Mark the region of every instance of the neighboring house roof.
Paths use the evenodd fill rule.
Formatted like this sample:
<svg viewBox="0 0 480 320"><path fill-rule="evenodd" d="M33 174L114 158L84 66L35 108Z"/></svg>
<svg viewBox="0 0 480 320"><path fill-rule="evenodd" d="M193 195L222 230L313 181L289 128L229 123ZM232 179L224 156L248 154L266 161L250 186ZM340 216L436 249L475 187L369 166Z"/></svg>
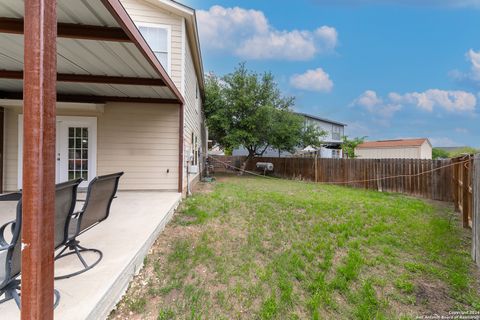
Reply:
<svg viewBox="0 0 480 320"><path fill-rule="evenodd" d="M155 5L168 11L176 14L184 18L186 23L186 30L194 62L196 72L202 94L204 97L204 73L198 27L196 16L196 10L177 1L169 0L144 0L149 3Z"/></svg>
<svg viewBox="0 0 480 320"><path fill-rule="evenodd" d="M371 141L365 142L357 146L357 148L387 148L410 147L420 147L423 143L427 142L430 144L429 140L426 138L420 138L416 139L403 139L389 140L375 141Z"/></svg>
<svg viewBox="0 0 480 320"><path fill-rule="evenodd" d="M309 115L311 114L299 113L297 112L296 114L312 119L325 122L342 126L347 126L346 124L336 121L331 120L324 118L322 118L317 116Z"/></svg>

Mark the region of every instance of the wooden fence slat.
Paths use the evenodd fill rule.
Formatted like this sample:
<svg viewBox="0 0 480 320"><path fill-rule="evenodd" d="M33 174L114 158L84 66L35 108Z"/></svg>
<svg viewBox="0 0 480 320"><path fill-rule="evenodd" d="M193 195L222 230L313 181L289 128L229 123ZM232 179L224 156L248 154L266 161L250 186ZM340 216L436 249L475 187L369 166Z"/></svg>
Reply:
<svg viewBox="0 0 480 320"><path fill-rule="evenodd" d="M472 191L473 201L472 224L472 258L480 268L480 154L476 154L473 160L472 167Z"/></svg>
<svg viewBox="0 0 480 320"><path fill-rule="evenodd" d="M469 225L469 205L470 207L469 198L469 170L470 162L466 162L462 164L463 170L462 189L462 217L463 225L466 229Z"/></svg>

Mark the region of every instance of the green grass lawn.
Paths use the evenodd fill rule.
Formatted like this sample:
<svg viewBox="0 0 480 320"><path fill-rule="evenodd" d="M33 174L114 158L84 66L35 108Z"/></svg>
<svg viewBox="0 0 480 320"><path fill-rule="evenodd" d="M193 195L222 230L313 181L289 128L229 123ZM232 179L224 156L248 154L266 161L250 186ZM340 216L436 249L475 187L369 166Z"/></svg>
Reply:
<svg viewBox="0 0 480 320"><path fill-rule="evenodd" d="M145 267L136 278L116 311L112 312L111 319L413 319L418 315L446 314L451 311L480 309L478 290L478 273L469 256L470 245L469 232L460 228L459 219L449 206L398 195L292 181L232 176L211 184L200 186L200 191L183 203L175 217L157 241L145 262Z"/></svg>

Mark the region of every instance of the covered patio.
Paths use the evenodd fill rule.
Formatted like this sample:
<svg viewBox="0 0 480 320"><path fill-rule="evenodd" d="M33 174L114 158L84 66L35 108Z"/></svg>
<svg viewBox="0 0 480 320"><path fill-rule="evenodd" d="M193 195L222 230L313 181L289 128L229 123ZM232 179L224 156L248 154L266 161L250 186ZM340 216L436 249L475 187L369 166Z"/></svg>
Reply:
<svg viewBox="0 0 480 320"><path fill-rule="evenodd" d="M92 269L80 275L67 279L55 281L54 286L60 293L60 304L55 310L55 318L64 320L85 319L104 319L128 287L128 283L143 264L143 260L151 246L172 216L181 199L181 194L164 192L126 192L118 192L118 197L113 201L110 217L96 227L82 235L79 239L85 245L96 248L102 251L104 256L100 263ZM16 201L0 202L0 226L15 218ZM20 312L14 300L0 304L0 314L2 319L20 319ZM61 260L55 263L55 274L63 274L78 270L79 266L78 260Z"/></svg>
<svg viewBox="0 0 480 320"><path fill-rule="evenodd" d="M106 316L142 262L147 250L170 217L180 200L183 187L183 155L184 101L181 94L121 4L118 0L6 0L0 2L0 132L5 135L0 140L0 174L1 178L0 193L22 189L22 306L21 311L11 302L0 305L0 317L30 319L53 320L53 287L61 293L61 301L55 313L57 319L100 319ZM84 178L83 188L95 175L126 171L119 185L120 195L113 203L111 217L79 238L105 251L104 258L98 266L82 275L54 283L53 239L55 183L77 178ZM14 211L15 203L0 203L0 222L8 221ZM55 272L72 266L65 264L58 264Z"/></svg>

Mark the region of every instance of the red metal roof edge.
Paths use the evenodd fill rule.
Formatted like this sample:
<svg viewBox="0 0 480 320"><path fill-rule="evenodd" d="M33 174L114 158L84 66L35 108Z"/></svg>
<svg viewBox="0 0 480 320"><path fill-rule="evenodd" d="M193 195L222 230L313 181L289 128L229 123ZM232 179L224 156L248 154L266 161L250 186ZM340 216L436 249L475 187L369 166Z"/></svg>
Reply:
<svg viewBox="0 0 480 320"><path fill-rule="evenodd" d="M184 104L185 100L173 81L160 63L134 23L130 16L122 5L119 0L100 0L106 8L121 27L127 34L131 40L137 47L147 60L162 78L165 82L167 86L172 91L179 101L179 103Z"/></svg>
<svg viewBox="0 0 480 320"><path fill-rule="evenodd" d="M396 139L388 140L368 141L363 143L357 146L357 148L384 148L405 147L416 147L420 146L427 141L430 145L428 138L418 138L416 139Z"/></svg>

